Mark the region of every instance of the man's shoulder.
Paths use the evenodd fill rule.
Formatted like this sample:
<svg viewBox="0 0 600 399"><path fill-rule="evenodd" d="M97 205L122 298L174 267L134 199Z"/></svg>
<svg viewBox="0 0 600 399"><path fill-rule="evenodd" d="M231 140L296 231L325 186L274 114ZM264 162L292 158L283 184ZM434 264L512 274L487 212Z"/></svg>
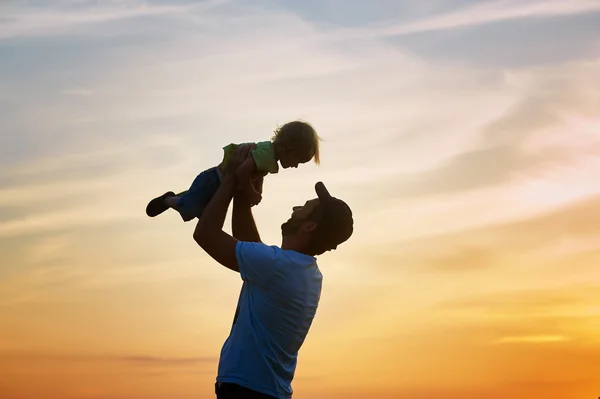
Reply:
<svg viewBox="0 0 600 399"><path fill-rule="evenodd" d="M265 262L280 262L309 265L313 265L318 269L316 258L296 251L289 250L285 250L276 245L271 245L260 242L239 241L236 246L236 251L239 257Z"/></svg>
<svg viewBox="0 0 600 399"><path fill-rule="evenodd" d="M263 283L271 278L279 268L278 266L281 262L281 248L273 245L268 245L261 242L257 242L239 241L236 245L236 256L240 273L243 280Z"/></svg>
<svg viewBox="0 0 600 399"><path fill-rule="evenodd" d="M238 257L242 257L259 260L263 262L271 260L276 260L280 256L282 252L281 248L275 245L269 245L262 242L240 241L236 244L236 252Z"/></svg>
<svg viewBox="0 0 600 399"><path fill-rule="evenodd" d="M243 241L239 240L237 244L237 248L242 248L245 250L256 251L279 252L283 250L276 245L271 245L264 243L260 241L256 242L252 241Z"/></svg>

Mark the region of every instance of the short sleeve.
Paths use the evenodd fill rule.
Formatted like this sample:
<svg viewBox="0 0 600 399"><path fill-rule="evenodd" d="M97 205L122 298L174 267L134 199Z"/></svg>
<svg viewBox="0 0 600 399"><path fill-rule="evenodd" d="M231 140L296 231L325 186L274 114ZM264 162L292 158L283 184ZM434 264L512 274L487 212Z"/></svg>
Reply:
<svg viewBox="0 0 600 399"><path fill-rule="evenodd" d="M274 148L272 142L263 142L257 143L257 147L251 152L257 167L257 170L266 172L271 173L277 173L279 168L277 161L275 157Z"/></svg>
<svg viewBox="0 0 600 399"><path fill-rule="evenodd" d="M267 245L262 243L239 241L236 245L236 256L241 277L243 281L254 283L262 285L271 279L276 274L277 260L280 249L276 247Z"/></svg>

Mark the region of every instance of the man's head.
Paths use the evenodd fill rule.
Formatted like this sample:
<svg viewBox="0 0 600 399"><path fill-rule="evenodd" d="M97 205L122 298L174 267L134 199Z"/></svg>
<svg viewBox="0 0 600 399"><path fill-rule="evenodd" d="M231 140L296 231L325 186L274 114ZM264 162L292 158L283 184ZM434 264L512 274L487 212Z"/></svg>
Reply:
<svg viewBox="0 0 600 399"><path fill-rule="evenodd" d="M293 241L293 245L305 253L312 256L319 255L327 251L335 249L342 243L349 239L353 232L353 219L352 212L348 205L343 201L330 195L323 183L319 182L315 187L317 198L309 200L302 206L294 206L291 218L281 226L284 240Z"/></svg>

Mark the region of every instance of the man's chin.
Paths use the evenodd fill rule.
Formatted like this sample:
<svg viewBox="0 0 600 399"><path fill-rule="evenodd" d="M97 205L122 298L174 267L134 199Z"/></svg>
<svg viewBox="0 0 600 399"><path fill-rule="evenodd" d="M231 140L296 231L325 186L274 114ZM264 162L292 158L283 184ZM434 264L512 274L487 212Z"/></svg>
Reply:
<svg viewBox="0 0 600 399"><path fill-rule="evenodd" d="M288 221L282 224L281 227L281 231L283 236L291 235L295 233L298 230L296 225L290 220L288 220Z"/></svg>

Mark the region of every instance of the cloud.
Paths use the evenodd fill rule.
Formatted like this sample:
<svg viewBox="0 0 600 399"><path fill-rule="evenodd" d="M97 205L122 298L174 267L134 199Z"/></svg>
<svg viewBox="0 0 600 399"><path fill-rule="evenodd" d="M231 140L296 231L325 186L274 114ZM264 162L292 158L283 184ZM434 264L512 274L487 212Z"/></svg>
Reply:
<svg viewBox="0 0 600 399"><path fill-rule="evenodd" d="M38 164L34 170L31 164L27 166L31 169L27 172L21 173L17 170L13 169L8 173L2 173L0 176L0 184L4 187L30 187L33 185L51 181L58 184L62 182L82 182L96 179L99 177L109 177L123 170L126 159L118 159L119 155L124 158L125 155L115 154L112 156L95 156L89 152L80 156L60 159L61 165L49 165L49 161L42 165Z"/></svg>
<svg viewBox="0 0 600 399"><path fill-rule="evenodd" d="M600 305L600 300L594 296L600 282L591 282L587 284L581 284L564 285L553 288L525 289L519 289L496 291L483 294L467 295L461 295L438 304L436 308L450 311L481 312L491 316L507 316L518 319L537 317L544 318L556 316L561 317L580 316L584 318L594 315L594 308Z"/></svg>
<svg viewBox="0 0 600 399"><path fill-rule="evenodd" d="M600 25L597 24L598 14L588 13L557 18L525 20L512 20L494 24L479 25L466 29L432 31L403 36L398 36L388 39L393 44L433 63L441 63L449 65L467 65L479 68L512 70L545 65L559 64L577 61L587 62L593 54L597 54L598 44L597 38L600 33Z"/></svg>
<svg viewBox="0 0 600 399"><path fill-rule="evenodd" d="M530 1L499 0L472 4L462 9L395 26L389 25L384 27L350 31L344 34L354 34L360 37L364 35L385 37L411 34L422 32L452 29L462 28L510 20L554 17L588 13L600 12L600 5L595 0L583 0L575 2L567 0L558 0L544 1L536 0Z"/></svg>
<svg viewBox="0 0 600 399"><path fill-rule="evenodd" d="M577 270L584 279L586 271L591 272L600 255L597 249L598 241L595 235L600 219L600 196L597 195L570 203L553 210L518 218L511 221L501 221L464 228L448 228L447 232L436 234L425 234L420 237L408 234L402 239L389 237L385 244L369 244L368 249L352 250L350 258L359 259L374 265L387 273L422 273L430 277L432 272L447 277L449 272L465 276L494 271L500 273L502 280L511 281L502 271L519 273L524 279L526 275L533 277L544 269L543 275L547 278L569 275ZM540 282L547 280L538 277L536 281Z"/></svg>
<svg viewBox="0 0 600 399"><path fill-rule="evenodd" d="M582 155L591 144L600 142L599 136L578 126L577 120L600 123L596 109L595 86L588 83L600 79L600 66L596 61L572 66L551 67L515 72L507 74L504 88L519 94L498 114L469 127L477 133L471 136L471 148L464 151L442 160L438 157L438 164L417 173L399 173L395 176L372 183L374 194L403 198L432 196L479 190L494 186L505 185L536 176L554 168L564 166L568 167L583 159ZM409 125L406 133L398 134L397 138L388 141L389 144L410 146L413 136L428 135L431 141L438 140L444 144L446 133L442 126L437 126L433 133L422 123L412 132ZM386 187L384 194L376 189L382 182Z"/></svg>
<svg viewBox="0 0 600 399"><path fill-rule="evenodd" d="M143 355L111 354L100 355L89 353L72 354L52 352L1 352L0 357L0 367L3 371L0 387L4 399L32 399L42 397L50 399L113 398L149 398L154 399L198 397L198 385L207 387L206 391L210 392L211 381L214 385L214 368L219 359L208 357L164 357ZM33 379L37 384L28 384Z"/></svg>
<svg viewBox="0 0 600 399"><path fill-rule="evenodd" d="M190 365L203 364L207 363L214 364L218 362L218 358L210 357L182 358L168 358L164 357L142 356L136 355L138 356L128 356L115 358L114 360L123 362L136 364L141 365L166 365L171 366Z"/></svg>
<svg viewBox="0 0 600 399"><path fill-rule="evenodd" d="M0 40L22 36L43 35L54 33L64 33L72 29L85 25L147 16L183 13L190 10L191 6L179 5L175 6L169 5L153 5L148 3L136 1L109 4L99 7L72 7L77 4L64 3L49 7L17 8L16 12L9 9L4 18L6 22L0 25Z"/></svg>
<svg viewBox="0 0 600 399"><path fill-rule="evenodd" d="M98 213L97 205L80 206L76 210L70 209L58 211L52 211L39 215L32 215L28 213L25 217L0 223L0 237L26 235L35 232L55 231L56 232L74 229L92 225L99 226L109 225L118 222L134 221L139 218L126 211L118 211L103 213Z"/></svg>
<svg viewBox="0 0 600 399"><path fill-rule="evenodd" d="M456 192L463 192L508 183L522 175L525 176L536 168L541 168L568 159L565 155L551 150L528 156L514 147L503 146L480 149L459 154L437 168L411 176L395 177L395 184L390 183L392 195L403 198L438 195Z"/></svg>
<svg viewBox="0 0 600 399"><path fill-rule="evenodd" d="M0 196L5 206L23 206L36 210L35 217L23 217L29 210L20 209L15 217L1 226L2 235L28 234L37 229L76 228L97 222L91 208L100 206L110 219L124 211L110 209L109 193L128 192L127 200L143 202L144 193L154 193L155 182L186 188L194 173L218 160L223 136L229 141L256 139L263 134L268 137L276 123L292 117L306 117L315 123L328 141L324 147L324 168L316 172L342 173L348 163L357 166L352 154L361 151L375 161L363 173L366 177L378 158L379 147L364 146L364 132L368 131L372 139L395 133L404 118L419 119L426 114L431 102L448 102L452 95L438 93L442 86L445 93L464 84L474 88L489 78L495 82L498 76L457 69L453 78L441 76L441 68L426 65L380 43L357 43L362 52L353 52L320 40L314 27L292 15L281 15L259 10L251 21L224 16L231 29L225 31L209 24L205 35L189 37L173 43L152 45L152 51L144 51L145 47L135 47L118 57L103 58L97 65L78 69L70 75L53 71L70 71L67 56L59 66L49 67L37 73L25 70L20 74L25 94L19 90L23 106L20 113L7 115L7 119L17 120L22 129L7 138L6 152L10 152L10 167L1 179L9 184ZM273 181L273 197L283 194L290 199L301 191L296 183L301 180L315 180L311 169L299 172L285 182ZM445 123L465 119L472 106L465 104L444 106ZM40 201L65 203L79 195L72 210L54 209L49 212ZM426 155L429 163L444 153L458 151L453 147L440 146ZM77 98L63 95L64 91L82 88L93 91L94 95ZM478 96L482 110L496 110L498 105L492 96L485 101ZM412 105L399 114L397 104L404 96L413 97ZM28 75L46 84L36 88L25 85ZM423 156L414 156L401 162L406 167ZM458 124L453 141L462 133L463 124ZM302 52L302 63L293 57L295 51ZM426 148L428 139L419 138L420 148ZM235 33L245 29L251 32L240 38ZM407 74L392 75L401 67ZM352 119L338 118L339 114L352 115ZM111 55L102 47L97 54ZM289 183L296 186L288 191L284 186ZM156 146L146 145L152 139Z"/></svg>
<svg viewBox="0 0 600 399"><path fill-rule="evenodd" d="M508 223L503 226L488 229L488 233L500 235L509 240L511 244L517 247L526 247L532 244L539 244L544 243L548 244L553 241L567 236L572 237L588 237L595 234L596 228L600 219L600 214L598 211L600 207L600 197L594 196L595 197L586 198L557 210L553 212L547 213L530 219L512 223ZM478 233L484 233L483 229ZM473 233L478 234L475 230Z"/></svg>
<svg viewBox="0 0 600 399"><path fill-rule="evenodd" d="M593 343L572 339L559 341L550 336L570 336L562 333L553 333L552 322L545 323L546 331L529 333L521 320L484 320L474 317L459 319L426 310L429 322L414 329L404 320L398 324L397 334L382 343L366 342L355 343L356 347L354 358L378 376L381 386L390 387L385 392L406 393L407 397L427 398L438 396L457 398L473 398L538 397L550 392L552 387L562 386L562 397L572 397L564 394L583 388L592 388L595 377L593 365L600 359L600 351ZM497 344L493 340L504 337L535 337L555 342L528 342ZM342 364L330 380L348 372L348 368ZM589 324L587 334L593 336L593 324ZM518 390L521 396L513 395ZM361 367L353 363L354 368ZM507 335L499 335L507 331Z"/></svg>
<svg viewBox="0 0 600 399"><path fill-rule="evenodd" d="M78 96L85 97L94 95L96 93L94 90L82 88L74 88L72 89L66 89L62 91L62 94L72 96Z"/></svg>
<svg viewBox="0 0 600 399"><path fill-rule="evenodd" d="M499 263L499 256L493 249L482 246L472 245L474 246L461 246L459 245L454 247L446 253L441 251L435 254L425 255L421 258L419 267L425 270L433 270L439 272L445 271L450 273L454 272L458 273L471 272L479 270L483 270L493 267Z"/></svg>
<svg viewBox="0 0 600 399"><path fill-rule="evenodd" d="M564 342L569 340L569 338L564 336L558 335L541 335L539 336L521 336L503 337L498 339L493 343L500 344L525 343L541 344L548 343L560 342Z"/></svg>
<svg viewBox="0 0 600 399"><path fill-rule="evenodd" d="M330 29L329 33L340 40L347 38L362 40L367 37L384 40L433 63L443 63L447 65L471 65L484 68L512 69L535 65L555 64L572 60L586 60L598 51L597 38L600 32L597 22L599 9L594 2L571 2L562 0L550 2L538 1L457 1L429 2L425 5L397 6L379 6L379 14L367 7L347 25L364 25L371 21L374 13L378 17L375 23L360 28ZM327 21L331 23L343 18L328 15L325 9ZM353 7L347 7L349 14L353 11Z"/></svg>
<svg viewBox="0 0 600 399"><path fill-rule="evenodd" d="M98 362L105 363L117 363L128 364L136 366L161 366L174 367L194 365L214 364L218 362L218 358L210 357L165 357L146 355L105 355L83 354L69 354L25 352L0 352L0 361L16 360L39 361L64 362L77 362L94 363Z"/></svg>
<svg viewBox="0 0 600 399"><path fill-rule="evenodd" d="M322 167L309 166L268 178L265 202L254 211L264 237L280 242L279 220L300 197L314 196L314 181L322 180L354 206L358 229L349 246L322 258L326 281L321 317L315 325L310 376L326 376L333 386L363 372L368 385L374 375L389 392L416 392L427 399L434 388L403 388L413 384L458 386L466 378L456 371L456 359L463 359L466 372L485 370L490 361L503 380L517 380L523 372L507 373L501 351L515 350L533 360L538 349L559 352L593 338L594 297L576 293L582 279L594 287L599 256L594 234L598 210L593 201L535 217L538 212L594 194L597 171L591 151L596 123L594 95L598 64L593 62L505 70L434 62L406 52L369 27L360 39L278 8L276 12L261 3L235 3L183 12L189 4L150 3L144 11L131 2L102 4L97 17L87 3L10 11L23 21L22 28L10 23L0 31L16 35L3 40L0 84L7 135L3 135L0 201L0 263L11 268L0 267L4 348L28 347L40 350L20 359L24 371L32 365L60 363L70 368L86 362L84 373L111 370L117 387L124 371L135 370L137 376L164 370L175 380L161 379L165 390L186 390L198 382L181 382L179 374L217 361L210 358L228 330L241 281L208 258L191 240L190 224L182 224L175 213L149 221L142 212L148 199L167 189L185 188L199 171L219 160L225 143L270 137L274 125L299 116L312 122L325 138ZM463 16L443 20L421 20L416 30L446 34L467 23ZM178 354L203 345L199 356L181 357L152 352L160 342L176 342ZM571 341L493 345L493 341L566 336ZM358 338L392 336L384 345L359 342ZM75 355L42 352L64 347L66 336ZM490 22L481 10L466 15ZM567 291L551 290L568 283L575 283ZM507 8L520 8L512 3L492 3ZM153 13L163 7L174 7L164 14ZM94 385L91 376L79 388ZM132 385L154 388L135 379Z"/></svg>
<svg viewBox="0 0 600 399"><path fill-rule="evenodd" d="M497 119L486 126L483 131L484 137L487 143L498 145L518 145L528 141L533 136L546 136L559 126L563 129L562 135L575 143L580 132L571 130L568 135L570 117L597 119L599 117L595 97L596 87L588 82L596 82L600 77L600 64L597 60L555 68L549 67L535 68L525 72L507 73L507 83L512 87L521 91L521 97L513 104Z"/></svg>
<svg viewBox="0 0 600 399"><path fill-rule="evenodd" d="M365 389L364 393L360 392L330 397L334 399L363 399L367 398L380 399L392 397L396 398L427 399L442 397L446 399L481 399L532 398L542 397L552 399L561 399L575 397L581 393L582 397L595 397L597 390L594 378L579 378L575 377L555 379L551 381L533 377L529 379L523 379L508 382L504 381L491 384L473 383L457 386L449 383L442 387L435 383L423 384L416 384L394 388L379 394L372 393ZM482 363L481 368L490 369ZM552 359L553 362L560 362L560 359ZM534 370L540 369L534 366Z"/></svg>

